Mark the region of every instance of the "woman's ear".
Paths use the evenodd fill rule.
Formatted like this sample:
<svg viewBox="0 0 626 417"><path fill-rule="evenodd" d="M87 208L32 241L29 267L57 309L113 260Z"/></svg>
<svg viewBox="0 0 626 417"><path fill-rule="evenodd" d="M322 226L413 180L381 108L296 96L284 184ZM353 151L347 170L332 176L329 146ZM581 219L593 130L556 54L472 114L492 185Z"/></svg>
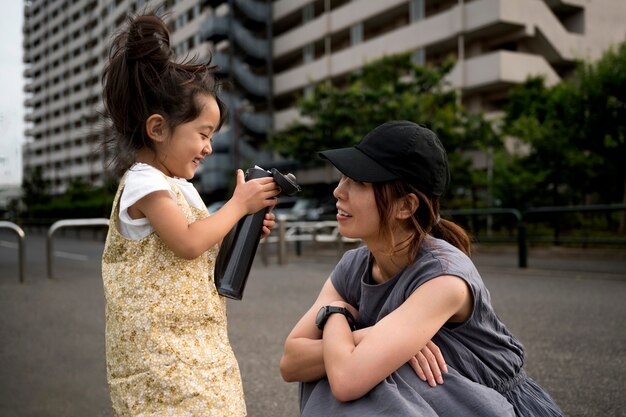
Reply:
<svg viewBox="0 0 626 417"><path fill-rule="evenodd" d="M413 193L409 193L398 202L397 218L403 220L408 219L414 215L419 206L419 200L417 196Z"/></svg>
<svg viewBox="0 0 626 417"><path fill-rule="evenodd" d="M146 121L145 125L148 136L153 140L160 143L165 141L167 128L164 117L158 114L151 114Z"/></svg>

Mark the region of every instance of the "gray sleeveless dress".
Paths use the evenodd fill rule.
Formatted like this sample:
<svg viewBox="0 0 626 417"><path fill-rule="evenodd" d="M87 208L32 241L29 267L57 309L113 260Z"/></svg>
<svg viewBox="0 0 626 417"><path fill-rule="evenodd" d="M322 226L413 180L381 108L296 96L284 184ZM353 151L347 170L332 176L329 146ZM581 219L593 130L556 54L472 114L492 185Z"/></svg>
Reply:
<svg viewBox="0 0 626 417"><path fill-rule="evenodd" d="M489 293L471 260L456 248L444 241L428 236L414 262L394 277L382 284L374 284L371 275L370 251L365 246L347 252L334 269L330 279L340 295L359 310L359 328L371 326L402 304L416 288L431 279L443 275L453 275L464 279L471 289L474 301L473 311L469 319L460 325L443 327L432 339L441 350L450 370L444 377L444 384L433 388L419 379L409 365L405 365L356 402L341 403L333 399L327 379L301 384L300 396L302 416L495 416L500 417L514 415L520 417L563 416L562 412L546 391L524 373L523 369L524 355L523 346L506 328L498 318L491 305Z"/></svg>

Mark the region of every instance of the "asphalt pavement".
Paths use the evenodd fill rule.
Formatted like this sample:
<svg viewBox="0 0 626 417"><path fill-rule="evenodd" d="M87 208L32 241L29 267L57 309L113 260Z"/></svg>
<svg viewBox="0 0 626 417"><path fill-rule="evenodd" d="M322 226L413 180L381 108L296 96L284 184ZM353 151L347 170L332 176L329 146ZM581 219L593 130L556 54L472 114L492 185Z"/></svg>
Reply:
<svg viewBox="0 0 626 417"><path fill-rule="evenodd" d="M626 250L603 250L554 248L529 250L528 269L518 269L515 248L488 248L478 247L474 258L490 291L496 312L526 347L526 371L550 392L569 417L626 416ZM104 313L100 267L103 243L89 235L55 238L52 279L47 278L45 237L27 234L25 283L19 283L16 238L10 234L0 231L0 417L104 417L112 415L106 383L104 355ZM301 247L300 257L291 246L287 265L278 265L272 247L268 249L266 265L259 253L251 272L243 301L228 301L229 331L233 347L240 363L249 415L253 417L298 417L297 385L284 383L279 375L278 366L284 340L294 324L313 301L338 258L334 245Z"/></svg>

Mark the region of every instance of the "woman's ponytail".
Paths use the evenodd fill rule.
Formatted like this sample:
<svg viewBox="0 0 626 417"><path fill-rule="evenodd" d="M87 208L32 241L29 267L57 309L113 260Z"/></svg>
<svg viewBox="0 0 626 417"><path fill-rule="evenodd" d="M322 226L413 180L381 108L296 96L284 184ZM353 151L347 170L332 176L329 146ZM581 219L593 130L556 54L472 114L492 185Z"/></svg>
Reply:
<svg viewBox="0 0 626 417"><path fill-rule="evenodd" d="M460 250L468 256L471 256L471 241L467 233L462 227L451 221L440 218L433 226L430 232L431 235L435 237L446 241Z"/></svg>

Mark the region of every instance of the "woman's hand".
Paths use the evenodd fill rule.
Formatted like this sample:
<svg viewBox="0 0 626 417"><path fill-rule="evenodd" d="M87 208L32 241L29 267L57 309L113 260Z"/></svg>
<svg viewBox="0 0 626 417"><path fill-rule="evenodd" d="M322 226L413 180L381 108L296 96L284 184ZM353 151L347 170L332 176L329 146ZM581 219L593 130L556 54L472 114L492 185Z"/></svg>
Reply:
<svg viewBox="0 0 626 417"><path fill-rule="evenodd" d="M265 214L264 222L263 220L261 239L262 238L264 238L268 236L271 232L271 231L275 226L275 214L271 212L269 212Z"/></svg>
<svg viewBox="0 0 626 417"><path fill-rule="evenodd" d="M409 363L421 380L428 382L430 386L434 387L438 384L443 384L443 379L442 374L448 372L446 364L440 349L430 340L416 355L409 360ZM353 332L355 344L358 345L372 327L366 327Z"/></svg>
<svg viewBox="0 0 626 417"><path fill-rule="evenodd" d="M409 363L420 379L428 382L430 386L434 387L438 384L443 384L442 372L447 374L448 370L445 361L439 348L430 340L421 350L421 351L409 360Z"/></svg>

